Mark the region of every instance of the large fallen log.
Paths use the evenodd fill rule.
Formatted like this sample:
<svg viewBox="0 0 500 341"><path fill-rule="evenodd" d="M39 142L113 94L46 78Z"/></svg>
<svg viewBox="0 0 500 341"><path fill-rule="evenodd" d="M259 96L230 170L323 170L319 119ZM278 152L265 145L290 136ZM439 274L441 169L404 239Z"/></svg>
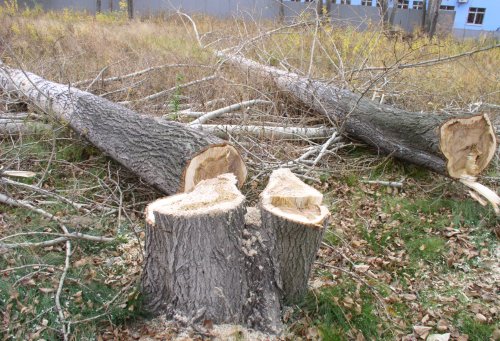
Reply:
<svg viewBox="0 0 500 341"><path fill-rule="evenodd" d="M170 317L189 324L194 324L208 320L214 323L242 324L266 332L279 333L281 329L281 308L288 302L300 300L307 290L307 280L329 216L327 208L321 205L322 195L311 187L303 183L288 170L277 170L272 175L268 186L261 197L261 212L250 207L245 218L244 196L237 190L235 175L227 174L199 182L193 191L164 198L151 203L146 210L147 222L145 252L145 262L142 280L145 308L153 314L165 313Z"/></svg>
<svg viewBox="0 0 500 341"><path fill-rule="evenodd" d="M273 81L279 89L285 91L306 105L327 116L342 132L375 148L380 153L390 155L450 177L459 179L475 177L485 169L493 157L496 150L496 136L487 114L465 117L456 117L441 113L419 112L410 112L387 105L378 104L346 89L339 88L329 83L314 80L272 67L264 65L240 56L219 53L219 56L228 62L260 77L266 77Z"/></svg>
<svg viewBox="0 0 500 341"><path fill-rule="evenodd" d="M35 105L53 115L90 141L93 145L161 191L168 194L191 190L199 181L229 172L234 173L241 186L246 176L246 168L237 150L223 140L209 133L190 128L180 123L158 120L150 116L141 115L125 107L89 93L69 86L51 82L31 73L7 67L0 62L0 89L26 98Z"/></svg>

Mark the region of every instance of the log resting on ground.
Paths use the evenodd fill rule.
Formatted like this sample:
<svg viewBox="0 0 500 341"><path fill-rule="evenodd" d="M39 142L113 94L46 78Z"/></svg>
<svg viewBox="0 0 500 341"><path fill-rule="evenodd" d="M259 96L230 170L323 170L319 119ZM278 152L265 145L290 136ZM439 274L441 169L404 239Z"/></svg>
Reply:
<svg viewBox="0 0 500 341"><path fill-rule="evenodd" d="M145 250L145 262L141 285L146 309L155 314L165 313L169 316L190 324L206 320L216 323L242 324L261 331L276 334L282 330L281 313L283 305L300 300L307 290L307 282L329 215L327 208L321 205L322 195L311 187L303 183L288 170L279 170L274 172L261 199L260 210L252 207L247 209L244 204L244 196L237 190L235 175L227 174L199 182L192 192L179 194L158 200L150 204L146 210L147 224Z"/></svg>
<svg viewBox="0 0 500 341"><path fill-rule="evenodd" d="M201 180L214 177L220 174L231 172L237 176L238 184L242 185L246 176L246 168L237 150L223 140L209 133L190 128L180 123L157 120L153 117L139 114L125 107L89 93L64 85L48 81L34 74L7 67L0 62L0 89L25 97L32 103L69 126L90 141L93 145L167 195L190 190Z"/></svg>
<svg viewBox="0 0 500 341"><path fill-rule="evenodd" d="M454 178L475 177L486 168L493 157L496 149L496 136L487 114L458 118L444 113L410 112L387 105L378 104L348 90L336 87L328 83L314 80L272 67L264 65L240 56L219 53L219 56L228 62L261 77L267 77L275 83L278 88L289 93L304 104L324 114L339 128L348 135L376 148L378 152L392 156L424 167L444 175Z"/></svg>

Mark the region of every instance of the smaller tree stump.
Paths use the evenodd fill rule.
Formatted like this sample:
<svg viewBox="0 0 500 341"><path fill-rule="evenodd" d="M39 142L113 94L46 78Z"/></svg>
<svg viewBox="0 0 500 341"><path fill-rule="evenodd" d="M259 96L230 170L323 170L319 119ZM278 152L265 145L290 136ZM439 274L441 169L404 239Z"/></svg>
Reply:
<svg viewBox="0 0 500 341"><path fill-rule="evenodd" d="M279 274L278 286L280 287L284 303L289 304L299 301L307 291L307 284L311 269L314 260L330 215L328 209L322 205L323 196L319 191L304 183L288 169L278 169L272 173L267 186L261 194L261 204L262 226L263 230L273 231L274 244L271 250L271 256Z"/></svg>

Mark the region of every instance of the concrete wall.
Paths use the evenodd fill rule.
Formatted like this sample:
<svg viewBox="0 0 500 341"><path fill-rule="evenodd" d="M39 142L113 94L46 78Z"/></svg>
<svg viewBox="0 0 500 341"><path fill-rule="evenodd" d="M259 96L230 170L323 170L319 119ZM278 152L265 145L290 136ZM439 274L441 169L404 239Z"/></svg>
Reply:
<svg viewBox="0 0 500 341"><path fill-rule="evenodd" d="M254 20L277 20L279 16L280 0L134 0L134 6L137 15L153 15L163 12L171 12L180 10L189 14L205 14L222 18L246 18ZM331 4L331 16L332 24L338 26L350 25L355 27L359 30L365 30L371 25L381 23L379 8L374 6L347 5ZM47 10L59 10L66 8L77 10L84 10L90 13L95 13L96 7L96 0L18 0L20 4L31 6L35 3L39 4ZM297 2L284 0L284 13L286 21L295 20L299 17L304 18L316 18L316 2ZM411 32L421 26L422 18L422 11L411 9L397 9L394 23L406 31ZM438 31L442 33L452 33L455 11L441 11L438 23ZM102 4L102 10L109 10L111 1L112 1L114 11L119 9L119 0L101 0ZM456 31L465 36L470 34ZM5 1L0 0L0 4Z"/></svg>
<svg viewBox="0 0 500 341"><path fill-rule="evenodd" d="M17 0L20 7L23 8L30 7L32 8L36 5L40 5L43 9L48 10L62 10L66 8L79 11L85 11L94 15L96 11L96 0ZM101 9L103 11L109 11L112 5L113 10L119 10L119 0L102 0ZM6 1L0 0L0 4L2 4Z"/></svg>
<svg viewBox="0 0 500 341"><path fill-rule="evenodd" d="M359 30L366 30L370 26L374 24L380 24L382 18L379 9L375 7L370 7L358 5L344 5L332 4L331 9L331 19L333 24L337 26L349 25L355 27Z"/></svg>
<svg viewBox="0 0 500 341"><path fill-rule="evenodd" d="M453 36L458 39L461 40L472 39L476 39L484 37L492 38L495 39L500 40L500 31L496 31L476 30L470 30L466 29L454 28L453 31Z"/></svg>
<svg viewBox="0 0 500 341"><path fill-rule="evenodd" d="M240 17L244 17L253 18L257 20L268 19L274 19L278 17L279 13L279 1L275 0L247 0L243 1L239 0L149 0L147 1L136 1L134 5L136 13L140 15L153 15L159 12L170 12L180 10L189 14L205 14L221 18Z"/></svg>

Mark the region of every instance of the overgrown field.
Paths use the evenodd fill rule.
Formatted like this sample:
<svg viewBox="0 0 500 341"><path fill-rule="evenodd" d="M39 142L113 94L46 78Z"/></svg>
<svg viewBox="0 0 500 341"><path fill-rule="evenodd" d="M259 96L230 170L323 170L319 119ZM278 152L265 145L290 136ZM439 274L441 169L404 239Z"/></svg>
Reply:
<svg viewBox="0 0 500 341"><path fill-rule="evenodd" d="M487 40L458 42L443 36L430 41L417 33L410 36L378 29L362 32L302 17L300 22L281 24L194 17L197 33L187 17L160 15L128 22L124 13L100 14L95 17L69 11L45 14L39 10L21 11L13 7L0 7L0 59L7 65L29 71L53 81L78 87L117 102L121 101L140 112L185 122L191 120L182 110L208 111L245 100L260 99L272 101L217 119L217 123L292 126L330 125L326 118L292 101L269 82L220 63L212 52L233 47L254 60L333 83L379 101L410 110L461 113L488 112L495 119L500 103L500 48L494 48L447 61L417 64L490 47L496 42ZM293 168L303 179L323 192L334 216L324 239L305 301L285 312L288 328L284 338L310 340L414 340L430 334L450 333L453 340L500 340L499 320L500 256L498 241L500 226L493 210L474 201L462 185L417 167L382 156L355 141L342 140L314 165L295 163ZM33 106L3 93L0 98L0 113L28 112L26 123L43 122L53 128L26 135L0 137L0 164L4 169L36 172L35 178L0 178L0 193L32 207L13 207L0 203L0 244L19 244L14 249L0 248L0 340L60 340L63 324L74 340L172 339L178 327L146 320L137 286L141 269L144 234L144 206L162 195L126 171L52 117ZM323 142L232 134L228 139L240 149L251 171L243 191L250 202L255 202L271 170L300 157L308 148ZM73 239L69 268L65 265L66 253L65 243L50 245L21 245L52 240L61 232L61 225L82 233L116 238L112 243ZM481 181L496 190L500 181L497 157ZM402 181L402 189L369 183L365 180ZM108 78L160 66L153 70L114 81ZM142 100L147 96L170 88L169 92L155 100ZM185 87L190 82L214 75L213 79ZM56 218L48 219L32 208L42 209ZM56 309L56 297L60 300L61 310ZM193 330L191 338L203 338ZM236 330L232 338L242 338Z"/></svg>

